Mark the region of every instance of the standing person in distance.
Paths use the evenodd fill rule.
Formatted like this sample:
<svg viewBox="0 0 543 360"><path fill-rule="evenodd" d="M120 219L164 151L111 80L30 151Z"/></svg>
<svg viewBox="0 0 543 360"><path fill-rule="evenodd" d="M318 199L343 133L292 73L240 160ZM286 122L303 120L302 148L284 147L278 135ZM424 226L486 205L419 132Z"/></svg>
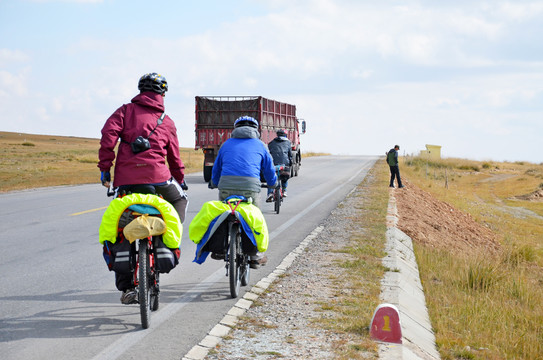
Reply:
<svg viewBox="0 0 543 360"><path fill-rule="evenodd" d="M259 207L261 186L261 171L267 183L275 187L278 181L275 171L272 158L266 146L260 139L257 120L249 116L243 116L235 120L231 137L220 148L213 166L211 182L207 186L219 189L219 200L223 200L232 195L241 195L247 198L252 198L253 204ZM260 253L250 258L250 266L257 269L259 265L266 265L267 257Z"/></svg>
<svg viewBox="0 0 543 360"><path fill-rule="evenodd" d="M113 186L120 192L136 192L139 187L152 185L158 195L159 194L175 208L182 223L185 217L188 198L185 192L187 188L184 179L184 171L185 167L180 157L179 144L176 127L172 119L165 113L164 99L168 86L166 79L162 75L155 73L149 73L144 75L139 79L138 86L140 93L133 98L129 104L125 104L118 108L107 120L101 132L102 136L100 143L98 168L101 172L101 181L104 187L110 187L112 179L110 171L115 159ZM116 287L123 293L120 301L124 304L134 303L137 295L133 285L132 276L116 273ZM120 139L116 155L114 149ZM174 254L179 257L178 253Z"/></svg>
<svg viewBox="0 0 543 360"><path fill-rule="evenodd" d="M268 144L268 148L273 159L274 165L288 166L289 168L284 170L285 173L290 172L290 167L292 166L292 145L290 141L287 136L286 132L282 129L276 131L277 137ZM280 177L281 186L283 190L283 197L287 197L287 190L289 175L285 175L281 174ZM268 194L266 202L272 202L274 189L272 188L268 188Z"/></svg>
<svg viewBox="0 0 543 360"><path fill-rule="evenodd" d="M387 152L387 156L386 159L388 164L390 168L391 176L390 183L390 187L394 188L394 179L396 178L399 189L405 187L402 185L399 168L398 155L398 150L400 149L399 145L395 145L393 149L391 149Z"/></svg>

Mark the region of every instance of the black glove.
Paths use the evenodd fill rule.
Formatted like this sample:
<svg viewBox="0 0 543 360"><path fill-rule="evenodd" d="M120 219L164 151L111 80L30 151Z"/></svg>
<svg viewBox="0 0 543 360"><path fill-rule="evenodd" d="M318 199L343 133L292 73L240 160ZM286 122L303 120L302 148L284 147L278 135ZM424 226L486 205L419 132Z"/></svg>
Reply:
<svg viewBox="0 0 543 360"><path fill-rule="evenodd" d="M188 190L188 186L184 180L180 185L183 191L184 189L184 191Z"/></svg>
<svg viewBox="0 0 543 360"><path fill-rule="evenodd" d="M109 171L102 171L101 174L101 181L104 186L106 182L111 182L111 176Z"/></svg>

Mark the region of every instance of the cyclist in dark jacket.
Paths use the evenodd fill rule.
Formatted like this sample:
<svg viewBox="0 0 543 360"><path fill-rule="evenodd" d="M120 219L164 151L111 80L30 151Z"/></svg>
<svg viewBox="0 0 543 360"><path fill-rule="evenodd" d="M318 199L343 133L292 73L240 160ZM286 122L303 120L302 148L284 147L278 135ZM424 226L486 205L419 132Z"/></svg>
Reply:
<svg viewBox="0 0 543 360"><path fill-rule="evenodd" d="M398 163L398 150L400 149L399 145L395 145L395 147L387 152L387 162L390 168L391 176L390 180L390 184L389 186L393 188L394 186L394 179L396 178L398 185L399 189L405 187L402 185Z"/></svg>
<svg viewBox="0 0 543 360"><path fill-rule="evenodd" d="M277 137L268 144L268 148L273 159L274 165L280 165L289 167L289 169L285 169L285 173L289 172L292 165L292 145L285 131L281 129L277 131ZM283 190L283 197L288 196L286 191L288 184L289 175L281 174L280 176L281 186ZM265 202L273 202L273 189L268 187L268 196Z"/></svg>

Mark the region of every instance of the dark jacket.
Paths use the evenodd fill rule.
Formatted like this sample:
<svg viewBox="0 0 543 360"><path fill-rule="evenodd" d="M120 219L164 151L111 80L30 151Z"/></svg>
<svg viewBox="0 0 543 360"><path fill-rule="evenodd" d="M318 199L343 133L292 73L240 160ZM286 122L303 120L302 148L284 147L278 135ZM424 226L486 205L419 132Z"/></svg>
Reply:
<svg viewBox="0 0 543 360"><path fill-rule="evenodd" d="M148 137L157 124L157 121L164 111L163 97L159 94L152 92L143 92L134 97L130 104L126 104L117 109L107 120L102 130L101 146L99 150L99 161L98 166L101 171L110 171L116 157L114 175L113 179L115 187L134 184L153 184L162 183L173 177L181 184L184 179L184 165L180 157L179 146L176 128L174 122L166 115L162 124L157 127L151 137L148 138L151 148L137 154L133 153L130 144L139 136ZM116 156L114 150L120 137L121 139Z"/></svg>
<svg viewBox="0 0 543 360"><path fill-rule="evenodd" d="M397 166L398 164L398 152L393 148L387 152L387 162L389 165L390 166Z"/></svg>
<svg viewBox="0 0 543 360"><path fill-rule="evenodd" d="M290 141L285 137L280 137L278 136L268 144L268 148L273 159L274 165L281 165L292 166L292 146Z"/></svg>
<svg viewBox="0 0 543 360"><path fill-rule="evenodd" d="M273 160L268 150L265 145L259 138L258 130L247 126L243 126L233 130L230 138L220 148L212 170L212 184L216 186L220 189L241 190L260 192L261 188L260 173L262 172L265 179L268 184L277 184L277 178L273 164Z"/></svg>

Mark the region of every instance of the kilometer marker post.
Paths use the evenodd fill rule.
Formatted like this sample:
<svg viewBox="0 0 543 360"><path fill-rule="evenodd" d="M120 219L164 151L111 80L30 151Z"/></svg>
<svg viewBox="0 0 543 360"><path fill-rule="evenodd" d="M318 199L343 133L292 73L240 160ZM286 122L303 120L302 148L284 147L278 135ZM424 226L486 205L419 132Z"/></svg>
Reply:
<svg viewBox="0 0 543 360"><path fill-rule="evenodd" d="M391 304L382 304L377 307L374 313L371 324L370 333L371 338L378 341L391 343L402 344L402 336L399 312L396 306Z"/></svg>

